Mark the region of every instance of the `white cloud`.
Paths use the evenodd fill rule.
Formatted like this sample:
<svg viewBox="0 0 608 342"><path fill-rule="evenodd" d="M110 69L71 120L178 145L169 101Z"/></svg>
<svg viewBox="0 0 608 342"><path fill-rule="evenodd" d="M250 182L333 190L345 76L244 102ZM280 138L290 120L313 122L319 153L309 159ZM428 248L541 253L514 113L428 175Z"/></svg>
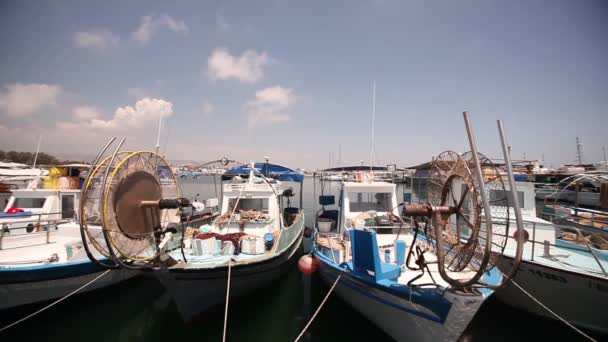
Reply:
<svg viewBox="0 0 608 342"><path fill-rule="evenodd" d="M57 98L61 95L63 91L61 87L57 85L39 84L34 83L30 84L15 83L4 87L0 92L0 110L10 116L17 117L31 115L43 109L57 105Z"/></svg>
<svg viewBox="0 0 608 342"><path fill-rule="evenodd" d="M101 118L101 114L91 107L85 106L74 108L74 114L75 122L61 122L57 124L59 128L68 129L90 130L109 129L129 129L129 130L141 128L150 123L157 122L160 116L165 118L171 116L173 113L172 103L161 99L151 98L144 98L137 101L134 106L126 106L117 108L113 117L109 120L105 120Z"/></svg>
<svg viewBox="0 0 608 342"><path fill-rule="evenodd" d="M184 33L188 32L188 28L184 21L179 21L166 14L163 14L159 16L154 15L142 16L140 20L140 25L132 34L132 38L142 44L142 45L147 44L159 28L165 28L174 32L178 32Z"/></svg>
<svg viewBox="0 0 608 342"><path fill-rule="evenodd" d="M215 113L215 107L210 101L206 100L204 102L203 100L202 112L205 117L208 117Z"/></svg>
<svg viewBox="0 0 608 342"><path fill-rule="evenodd" d="M73 116L76 120L81 121L83 121L92 120L100 117L101 115L94 107L88 106L80 106L73 109Z"/></svg>
<svg viewBox="0 0 608 342"><path fill-rule="evenodd" d="M255 98L246 104L246 112L249 124L252 127L258 124L272 124L286 122L290 120L290 111L298 100L292 89L279 86L272 86L256 92Z"/></svg>
<svg viewBox="0 0 608 342"><path fill-rule="evenodd" d="M223 32L227 31L230 29L230 25L227 21L225 17L219 14L216 17L216 26L218 31Z"/></svg>
<svg viewBox="0 0 608 342"><path fill-rule="evenodd" d="M259 54L255 51L251 50L247 50L239 57L231 55L230 52L222 48L216 48L208 60L208 75L211 80L225 80L233 78L243 82L254 82L263 78L263 67L271 62L266 53Z"/></svg>
<svg viewBox="0 0 608 342"><path fill-rule="evenodd" d="M74 37L75 42L79 47L86 48L90 48L100 50L116 46L119 42L119 37L115 35L110 31L105 29L101 29L101 30L77 32Z"/></svg>

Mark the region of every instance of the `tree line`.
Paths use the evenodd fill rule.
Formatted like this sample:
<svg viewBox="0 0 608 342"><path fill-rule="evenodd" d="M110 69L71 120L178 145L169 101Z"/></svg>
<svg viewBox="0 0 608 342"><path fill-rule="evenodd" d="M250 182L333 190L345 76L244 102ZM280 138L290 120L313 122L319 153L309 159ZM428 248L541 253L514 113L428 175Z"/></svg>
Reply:
<svg viewBox="0 0 608 342"><path fill-rule="evenodd" d="M20 163L28 165L32 165L35 157L35 153L29 152L7 151L0 150L0 161ZM43 152L38 153L37 165L55 165L59 164L80 163L80 161L68 161L60 160L54 156L48 154Z"/></svg>

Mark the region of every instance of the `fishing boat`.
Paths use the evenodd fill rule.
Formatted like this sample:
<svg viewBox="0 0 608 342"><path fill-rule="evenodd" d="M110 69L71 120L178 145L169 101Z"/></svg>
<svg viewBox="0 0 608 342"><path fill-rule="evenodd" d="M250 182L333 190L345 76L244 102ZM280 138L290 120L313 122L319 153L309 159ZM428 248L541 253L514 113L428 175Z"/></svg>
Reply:
<svg viewBox="0 0 608 342"><path fill-rule="evenodd" d="M510 284L497 292L497 297L506 304L532 313L555 319L555 315L537 303L533 297L562 318L575 325L608 334L608 316L603 313L602 308L608 306L608 232L603 233L598 229L591 230L587 228L583 229L579 226L562 224L568 221L561 215L554 216L544 213L546 217L554 219L558 224L537 217L534 199L534 191L532 183L516 183L522 210L525 232L521 232L526 241L524 247L520 270L514 278L514 284ZM514 236L510 236L503 257L498 265L501 270L510 269L515 253ZM563 214L564 208L552 208L554 212Z"/></svg>
<svg viewBox="0 0 608 342"><path fill-rule="evenodd" d="M321 194L318 201L322 208L317 212L313 252L321 279L344 301L396 340L437 341L452 341L458 339L481 305L498 289L511 279L518 265L504 275L494 266L507 242L504 236L508 230L508 217L498 215L509 213L503 206L500 211L495 210L499 202L506 206L506 201L493 199L494 207L490 209L484 188L497 188L502 185L487 169L495 169L486 157L482 160L472 142L473 152L463 155L452 152L445 152L437 157L430 172L429 189L429 201L425 204L409 204L399 203L395 184L374 180L373 175L361 175L358 182L342 182L337 207L335 197Z"/></svg>
<svg viewBox="0 0 608 342"><path fill-rule="evenodd" d="M98 180L105 204L98 204L104 235L109 241L108 248L99 251L109 256L120 267L149 271L161 281L173 298L182 316L187 319L225 300L229 283L230 297L237 297L263 288L286 271L300 253L304 219L303 210L290 204L295 194L289 182L299 183L301 200L303 175L293 169L270 163L239 163L223 158L219 161L223 166L236 165L223 174L221 184L220 215L213 216L203 223L192 224L189 217L184 218L179 212L192 205L181 198L171 182L160 182L158 169L163 168L165 174L171 170L167 162L153 152L138 152L125 156L118 151L119 145L114 155L123 157L119 163L111 162L113 173ZM178 222L184 227L180 230L175 229Z"/></svg>
<svg viewBox="0 0 608 342"><path fill-rule="evenodd" d="M81 197L81 175L88 169L88 165L71 164L50 168L50 176L33 178L25 189L14 189L4 211L0 213L0 309L6 309L26 304L62 297L102 272L103 270L88 259L84 252L77 216ZM117 271L109 274L84 290L88 291L116 283L134 275L130 273ZM92 234L99 236L100 231L97 227Z"/></svg>

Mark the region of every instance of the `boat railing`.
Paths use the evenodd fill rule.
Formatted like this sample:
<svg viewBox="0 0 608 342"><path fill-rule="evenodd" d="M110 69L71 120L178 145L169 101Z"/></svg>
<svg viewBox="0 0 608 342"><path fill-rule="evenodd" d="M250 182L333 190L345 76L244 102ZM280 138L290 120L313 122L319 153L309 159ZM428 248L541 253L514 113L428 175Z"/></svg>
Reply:
<svg viewBox="0 0 608 342"><path fill-rule="evenodd" d="M597 266L593 265L592 268L567 263L568 267L583 269L592 273L599 273L608 278L606 267L608 263L607 257L599 254L602 253L599 249L593 248L591 244L584 236L581 230L575 227L552 223L543 223L534 221L524 220L523 222L527 230L532 230L532 238L528 238L525 244L531 244L531 249L529 255L529 261L539 261L543 259L558 261L560 257L569 257L566 255L551 253L551 247L556 247L563 251L570 251L578 253L584 253L591 256ZM555 236L555 244L547 240L537 241L537 229L541 229L544 227L554 228L556 234L570 231L575 233L580 239L570 245L562 244L557 245L558 235ZM511 235L506 238L511 239L515 242L517 241L516 235ZM601 258L606 260L605 264L602 264ZM524 255L524 260L528 259L528 255ZM542 255L538 254L542 249Z"/></svg>
<svg viewBox="0 0 608 342"><path fill-rule="evenodd" d="M3 250L3 243L5 239L14 238L25 236L46 236L46 244L51 243L50 236L51 232L58 229L57 225L73 221L76 217L75 211L67 211L65 212L47 213L33 214L29 215L27 220L2 221L0 224L0 250ZM17 234L12 233L17 231L21 232Z"/></svg>

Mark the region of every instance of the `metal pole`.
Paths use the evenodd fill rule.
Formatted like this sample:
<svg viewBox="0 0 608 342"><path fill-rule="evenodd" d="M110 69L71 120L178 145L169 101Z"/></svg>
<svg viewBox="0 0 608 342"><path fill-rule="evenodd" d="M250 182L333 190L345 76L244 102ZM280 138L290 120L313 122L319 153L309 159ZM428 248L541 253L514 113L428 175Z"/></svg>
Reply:
<svg viewBox="0 0 608 342"><path fill-rule="evenodd" d="M497 120L497 124L506 165L509 184L513 200L512 201L514 209L516 221L517 229L521 229L521 233L517 236L517 246L513 269L509 275L510 278L515 274L520 263L523 252L524 236L523 220L521 214L519 199L517 195L516 187L512 167L507 141L505 136L503 124L501 120ZM534 248L534 241L533 246Z"/></svg>
<svg viewBox="0 0 608 342"><path fill-rule="evenodd" d="M488 263L491 252L492 240L492 221L491 210L485 190L485 185L483 181L483 174L479 163L477 147L473 130L470 120L470 116L468 112L463 113L466 128L475 168L475 173L480 183L479 186L479 191L483 202L486 225L486 239L485 254L479 269L485 269Z"/></svg>

